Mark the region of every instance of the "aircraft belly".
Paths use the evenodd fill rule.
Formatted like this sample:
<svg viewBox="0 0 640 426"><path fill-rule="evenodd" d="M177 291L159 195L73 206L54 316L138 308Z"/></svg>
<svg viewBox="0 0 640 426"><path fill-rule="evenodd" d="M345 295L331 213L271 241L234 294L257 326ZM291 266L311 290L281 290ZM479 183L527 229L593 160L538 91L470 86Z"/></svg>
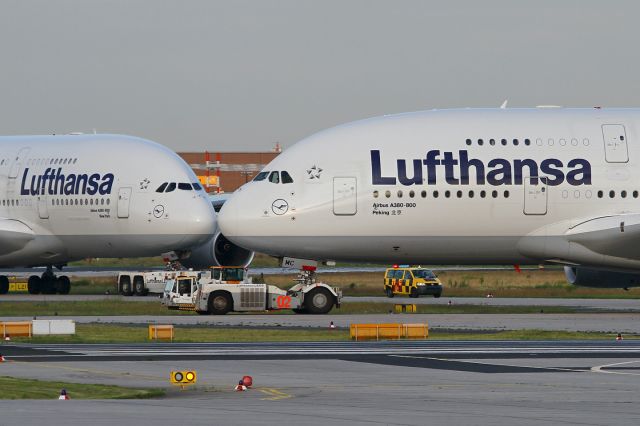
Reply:
<svg viewBox="0 0 640 426"><path fill-rule="evenodd" d="M276 256L286 256L324 260L380 262L385 263L401 262L405 263L442 264L535 263L535 259L524 256L517 250L517 244L521 237L503 237L481 236L477 237L451 236L424 237L336 236L304 236L286 237L278 236L258 237L245 236L232 239L239 245L250 242L253 249Z"/></svg>

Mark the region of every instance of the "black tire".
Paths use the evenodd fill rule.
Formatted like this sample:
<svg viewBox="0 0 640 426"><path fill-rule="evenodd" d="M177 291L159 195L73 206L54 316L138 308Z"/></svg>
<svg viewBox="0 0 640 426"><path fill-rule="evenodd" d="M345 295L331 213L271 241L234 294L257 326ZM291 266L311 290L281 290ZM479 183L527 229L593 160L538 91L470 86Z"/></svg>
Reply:
<svg viewBox="0 0 640 426"><path fill-rule="evenodd" d="M305 314L307 313L306 309L302 308L296 308L291 310L296 314Z"/></svg>
<svg viewBox="0 0 640 426"><path fill-rule="evenodd" d="M228 292L224 291L216 291L209 295L208 302L208 313L214 315L223 315L233 310L233 300L231 296Z"/></svg>
<svg viewBox="0 0 640 426"><path fill-rule="evenodd" d="M42 286L41 283L42 281L40 277L35 275L29 277L27 285L29 295L30 294L40 294L42 290Z"/></svg>
<svg viewBox="0 0 640 426"><path fill-rule="evenodd" d="M56 288L56 292L60 294L69 294L70 292L70 284L71 286L70 279L66 276L62 276L58 278L57 279L55 284Z"/></svg>
<svg viewBox="0 0 640 426"><path fill-rule="evenodd" d="M134 277L133 288L135 295L140 296L145 296L148 292L148 291L145 287L143 278L139 276L135 276L137 277Z"/></svg>
<svg viewBox="0 0 640 426"><path fill-rule="evenodd" d="M412 287L409 296L411 298L418 298L419 296L418 289L416 287Z"/></svg>
<svg viewBox="0 0 640 426"><path fill-rule="evenodd" d="M9 281L7 277L5 276L0 276L0 294L7 294L9 291Z"/></svg>
<svg viewBox="0 0 640 426"><path fill-rule="evenodd" d="M320 287L316 287L304 295L304 306L307 313L314 314L326 314L332 309L335 302L334 296L326 288Z"/></svg>
<svg viewBox="0 0 640 426"><path fill-rule="evenodd" d="M127 296L131 296L133 293L132 288L131 281L129 276L122 276L120 280L119 287L119 293L122 295Z"/></svg>
<svg viewBox="0 0 640 426"><path fill-rule="evenodd" d="M436 293L435 295L434 293L434 298L440 298L442 293Z"/></svg>
<svg viewBox="0 0 640 426"><path fill-rule="evenodd" d="M386 291L386 296L389 298L393 298L394 296L394 295L393 291L391 287L387 287L385 291Z"/></svg>

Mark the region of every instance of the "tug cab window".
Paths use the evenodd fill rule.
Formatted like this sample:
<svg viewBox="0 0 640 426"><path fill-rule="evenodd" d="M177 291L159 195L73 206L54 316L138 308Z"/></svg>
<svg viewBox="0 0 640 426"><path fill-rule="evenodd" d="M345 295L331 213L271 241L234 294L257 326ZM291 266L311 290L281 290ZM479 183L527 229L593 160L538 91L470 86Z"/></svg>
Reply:
<svg viewBox="0 0 640 426"><path fill-rule="evenodd" d="M284 184L293 183L293 180L287 171L282 171L281 173L282 183Z"/></svg>
<svg viewBox="0 0 640 426"><path fill-rule="evenodd" d="M279 172L275 171L269 175L269 181L272 183L279 184L280 182L280 176Z"/></svg>
<svg viewBox="0 0 640 426"><path fill-rule="evenodd" d="M261 181L266 179L269 173L268 171L264 171L259 173L258 173L254 179L252 180L257 181Z"/></svg>

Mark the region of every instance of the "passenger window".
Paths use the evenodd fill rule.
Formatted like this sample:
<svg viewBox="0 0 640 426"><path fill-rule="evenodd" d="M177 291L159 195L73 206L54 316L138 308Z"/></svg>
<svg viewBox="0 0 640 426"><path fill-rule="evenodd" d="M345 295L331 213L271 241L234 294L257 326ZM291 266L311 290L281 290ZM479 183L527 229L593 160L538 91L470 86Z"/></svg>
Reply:
<svg viewBox="0 0 640 426"><path fill-rule="evenodd" d="M189 183L178 183L178 189L183 190L192 190L192 185Z"/></svg>
<svg viewBox="0 0 640 426"><path fill-rule="evenodd" d="M272 183L276 183L276 184L280 183L280 179L279 172L275 171L273 173L272 171L269 177L269 181Z"/></svg>
<svg viewBox="0 0 640 426"><path fill-rule="evenodd" d="M202 186L199 183L195 182L197 183L192 183L193 189L197 191L198 191L202 190Z"/></svg>
<svg viewBox="0 0 640 426"><path fill-rule="evenodd" d="M269 173L268 171L265 171L258 173L258 175L252 180L257 181L261 181L266 179Z"/></svg>
<svg viewBox="0 0 640 426"><path fill-rule="evenodd" d="M293 180L287 171L282 171L281 173L282 183L284 184L293 183Z"/></svg>
<svg viewBox="0 0 640 426"><path fill-rule="evenodd" d="M176 183L174 182L170 183L169 183L167 187L165 192L171 192L175 190L176 188Z"/></svg>
<svg viewBox="0 0 640 426"><path fill-rule="evenodd" d="M164 192L166 187L167 187L168 183L166 182L162 184L157 188L156 192L160 193Z"/></svg>

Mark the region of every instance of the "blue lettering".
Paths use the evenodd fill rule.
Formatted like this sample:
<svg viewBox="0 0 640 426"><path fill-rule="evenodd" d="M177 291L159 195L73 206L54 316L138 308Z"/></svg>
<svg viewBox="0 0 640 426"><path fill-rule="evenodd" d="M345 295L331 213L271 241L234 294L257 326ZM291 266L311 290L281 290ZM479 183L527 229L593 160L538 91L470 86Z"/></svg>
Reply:
<svg viewBox="0 0 640 426"><path fill-rule="evenodd" d="M467 150L461 150L456 153L437 150L429 150L423 159L396 159L396 174L392 176L382 176L382 163L380 150L370 150L373 185L394 185L398 182L404 186L419 185L425 183L423 178L426 168L426 185L436 185L438 180L438 168L443 168L439 173L444 173L444 179L448 185L470 185L471 175L475 174L475 183L479 185L489 184L493 186L508 185L522 185L525 178L530 178L532 184L537 185L541 180L551 186L556 186L566 182L572 186L591 185L591 164L585 159L578 158L570 160L567 164L566 169L562 161L552 158L544 159L540 163L530 158L509 160L501 158L490 159L486 165L481 159L470 158ZM113 175L107 174L102 177L102 182L99 188L101 194L103 190L110 192L113 184ZM414 169L411 174L407 169L409 161ZM43 177L43 186L47 176ZM91 175L97 179L100 175ZM92 181L89 190L93 190Z"/></svg>
<svg viewBox="0 0 640 426"><path fill-rule="evenodd" d="M62 168L55 169L47 168L42 174L29 176L30 168L25 168L22 177L20 191L20 195L30 195L34 196L47 194L52 195L94 195L98 193L101 195L109 195L112 191L114 179L114 173L107 173L103 175L96 173L90 175L84 174L77 175L72 173L65 175ZM30 185L27 184L30 177Z"/></svg>

